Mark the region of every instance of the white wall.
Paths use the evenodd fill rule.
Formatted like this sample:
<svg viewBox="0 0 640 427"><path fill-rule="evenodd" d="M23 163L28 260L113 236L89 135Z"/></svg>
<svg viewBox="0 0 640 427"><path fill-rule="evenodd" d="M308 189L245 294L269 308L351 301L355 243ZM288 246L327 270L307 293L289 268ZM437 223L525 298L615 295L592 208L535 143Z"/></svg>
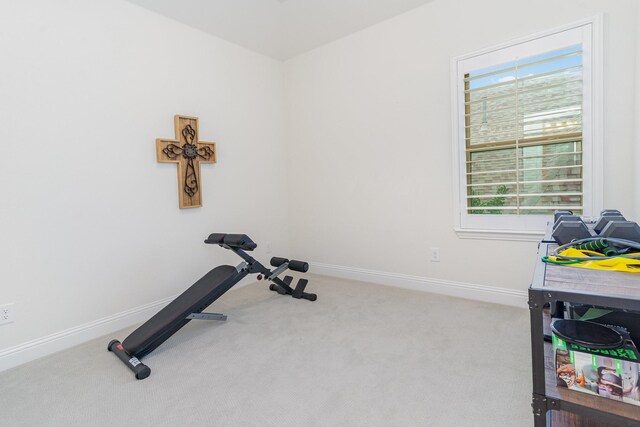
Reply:
<svg viewBox="0 0 640 427"><path fill-rule="evenodd" d="M634 121L636 125L635 144L635 159L633 181L635 186L632 198L635 202L636 219L640 216L640 167L636 167L640 164L640 29L637 24L635 28L636 32L636 46L635 57L636 63L634 84L636 97L635 106L635 119ZM640 24L640 5L637 8L637 23Z"/></svg>
<svg viewBox="0 0 640 427"><path fill-rule="evenodd" d="M16 323L0 326L0 362L30 346L47 344L75 333L86 337L132 320L131 311L179 293L214 265L237 262L232 255L201 242L212 231L246 232L258 242L257 257L265 258L266 242L272 243L274 254L288 255L332 266L346 266L354 276L445 289L449 286L478 297L477 289L523 297L531 277L536 247L534 243L460 240L452 230L449 58L602 12L605 17L605 205L639 216L639 188L630 177L640 156L633 143L640 137L640 95L632 76L639 76L634 56L640 58L639 11L634 0L539 2L491 0L485 2L440 0L288 61L283 65L124 2L13 0L0 2L0 139L3 143L0 158L0 304L15 302ZM200 116L201 138L218 142L218 164L202 166L204 208L179 211L175 166L155 162L155 137L172 137L174 113ZM442 262L429 263L429 247L440 247Z"/></svg>
<svg viewBox="0 0 640 427"><path fill-rule="evenodd" d="M291 184L290 218L293 252L323 265L320 271L338 273L345 271L337 266L366 270L359 277L378 278L383 282L392 280L376 272L402 273L416 287L438 284L441 291L449 286L476 298L473 288L495 287L497 292L515 291L523 305L532 274L536 251L536 243L460 239L454 234L452 188L450 58L599 14L604 13L605 38L604 127L605 207L621 209L627 216L639 213L633 202L634 138L634 75L636 44L636 1L574 0L570 1L438 0L286 62L287 130ZM440 247L441 263L429 262L430 247Z"/></svg>
<svg viewBox="0 0 640 427"><path fill-rule="evenodd" d="M202 244L210 232L244 232L258 243L257 257L265 257L265 242L271 242L274 252L286 256L288 247L287 201L283 125L282 64L122 1L90 2L80 0L48 1L13 1L0 1L0 139L2 146L0 153L0 304L15 302L16 323L0 326L0 352L42 339L179 293L213 267L222 263L236 264L241 260L219 247ZM173 114L199 116L201 140L217 142L218 164L202 166L203 208L182 210L178 209L176 165L156 162L155 138L173 138Z"/></svg>

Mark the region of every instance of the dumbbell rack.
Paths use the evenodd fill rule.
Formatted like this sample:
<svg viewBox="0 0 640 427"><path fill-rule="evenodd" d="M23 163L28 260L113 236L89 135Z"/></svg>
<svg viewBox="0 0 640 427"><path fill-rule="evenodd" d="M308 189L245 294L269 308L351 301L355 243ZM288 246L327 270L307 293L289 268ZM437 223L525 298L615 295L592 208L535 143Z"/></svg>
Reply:
<svg viewBox="0 0 640 427"><path fill-rule="evenodd" d="M555 362L551 344L544 341L544 336L550 321L548 309L567 302L607 307L615 309L640 312L640 274L603 271L547 264L543 263L540 258L549 254L557 245L551 241L551 225L545 238L539 245L537 261L532 282L529 291L529 307L530 311L533 385L532 405L535 427L548 426L565 418L570 418L569 425L618 426L640 426L640 407L625 403L560 387L556 383ZM573 424L577 421L586 424ZM575 418L586 417L580 421Z"/></svg>

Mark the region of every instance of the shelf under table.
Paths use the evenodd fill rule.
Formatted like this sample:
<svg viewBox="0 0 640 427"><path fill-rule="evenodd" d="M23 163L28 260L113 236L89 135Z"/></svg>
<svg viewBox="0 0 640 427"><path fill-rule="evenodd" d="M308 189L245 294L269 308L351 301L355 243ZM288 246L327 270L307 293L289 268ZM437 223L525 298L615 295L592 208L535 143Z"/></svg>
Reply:
<svg viewBox="0 0 640 427"><path fill-rule="evenodd" d="M613 413L626 418L636 421L640 424L640 406L638 406L576 391L557 386L555 371L555 361L552 347L550 343L545 343L545 389L547 397L565 402L598 410L607 413ZM561 402L559 409L563 409Z"/></svg>

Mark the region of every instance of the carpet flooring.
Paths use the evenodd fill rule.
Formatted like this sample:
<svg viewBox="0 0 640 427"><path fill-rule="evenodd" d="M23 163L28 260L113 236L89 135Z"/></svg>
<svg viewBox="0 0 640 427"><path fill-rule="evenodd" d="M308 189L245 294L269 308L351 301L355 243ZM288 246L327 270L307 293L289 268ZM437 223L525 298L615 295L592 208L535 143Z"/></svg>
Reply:
<svg viewBox="0 0 640 427"><path fill-rule="evenodd" d="M106 347L111 338L124 339L130 328L0 373L0 426L319 426L532 426L529 310L309 274L309 291L319 294L316 302L292 299L269 291L264 283L256 283L227 293L207 310L228 314L227 322L193 321L143 360L153 370L150 377L140 382Z"/></svg>

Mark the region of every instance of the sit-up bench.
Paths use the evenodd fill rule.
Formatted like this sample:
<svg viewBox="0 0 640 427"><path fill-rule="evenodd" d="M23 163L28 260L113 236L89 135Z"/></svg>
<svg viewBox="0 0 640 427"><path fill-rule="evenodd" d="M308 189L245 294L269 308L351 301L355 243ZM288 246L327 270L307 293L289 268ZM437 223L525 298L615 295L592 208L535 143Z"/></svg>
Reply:
<svg viewBox="0 0 640 427"><path fill-rule="evenodd" d="M132 333L121 343L117 340L112 340L108 345L108 350L113 352L134 372L137 379L144 379L150 375L150 368L142 363L140 359L150 353L190 321L194 319L209 320L226 320L226 316L218 313L203 313L205 309L247 275L257 273L260 281L263 277L272 283L270 289L282 295L290 295L299 299L316 300L316 295L304 292L307 283L307 279L300 279L295 289L290 286L293 278L286 275L283 281L277 276L288 269L306 273L309 265L305 262L276 257L271 259L271 265L276 269L270 270L245 252L254 250L257 246L247 235L213 233L204 242L218 245L232 251L245 260L237 266L222 265L213 269Z"/></svg>

